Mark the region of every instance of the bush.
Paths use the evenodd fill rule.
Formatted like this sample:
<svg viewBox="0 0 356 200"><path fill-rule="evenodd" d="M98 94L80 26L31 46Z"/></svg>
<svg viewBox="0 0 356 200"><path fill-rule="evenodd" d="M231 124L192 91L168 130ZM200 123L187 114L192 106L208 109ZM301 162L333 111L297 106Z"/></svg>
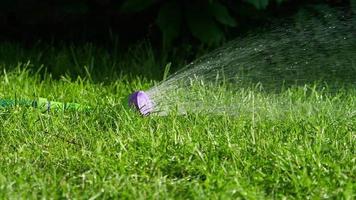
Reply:
<svg viewBox="0 0 356 200"><path fill-rule="evenodd" d="M190 1L170 0L168 1L158 2L154 0L126 0L122 5L121 10L125 12L139 12L150 8L155 4L159 4L158 15L157 13L156 23L162 32L163 40L163 46L166 47L170 45L172 41L179 37L182 29L187 28L192 35L197 38L203 43L209 45L221 42L225 35L223 30L228 27L234 27L237 25L236 18L236 14L232 14L227 5L235 3L239 1L234 2L214 0ZM258 10L264 9L272 2L280 3L288 0L247 0L244 2L240 2L240 4L246 3L254 6Z"/></svg>
<svg viewBox="0 0 356 200"><path fill-rule="evenodd" d="M324 2L333 3L350 4L350 0L230 0L126 0L122 1L110 0L55 0L51 1L41 0L1 0L0 5L0 25L4 30L0 32L0 39L17 35L26 39L32 36L53 38L50 34L72 40L85 39L110 38L112 32L121 36L125 35L122 40L127 41L127 37L135 41L149 35L153 28L155 33L160 31L162 36L158 37L165 49L179 38L192 36L202 43L208 45L218 44L225 39L230 30L236 30L241 31L243 24L254 27L253 20L264 20L276 12L287 13L301 5ZM351 0L351 4L355 11L356 5L355 0Z"/></svg>

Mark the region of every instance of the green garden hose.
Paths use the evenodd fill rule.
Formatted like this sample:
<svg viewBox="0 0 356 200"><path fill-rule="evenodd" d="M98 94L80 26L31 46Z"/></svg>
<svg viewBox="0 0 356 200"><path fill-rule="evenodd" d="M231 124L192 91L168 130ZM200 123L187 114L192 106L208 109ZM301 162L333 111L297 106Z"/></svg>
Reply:
<svg viewBox="0 0 356 200"><path fill-rule="evenodd" d="M52 110L59 111L87 111L91 109L87 106L84 106L80 104L76 103L68 103L53 101L49 101L48 99L44 98L35 98L34 100L24 99L0 99L0 107L6 108L9 107L19 106L30 107L38 108L44 111L48 112Z"/></svg>

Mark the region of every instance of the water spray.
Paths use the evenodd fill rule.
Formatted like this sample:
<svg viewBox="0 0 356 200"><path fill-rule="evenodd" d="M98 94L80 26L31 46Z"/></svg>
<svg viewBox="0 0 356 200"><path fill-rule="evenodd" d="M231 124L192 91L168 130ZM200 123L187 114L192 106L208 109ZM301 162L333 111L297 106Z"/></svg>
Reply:
<svg viewBox="0 0 356 200"><path fill-rule="evenodd" d="M213 113L217 114L226 113L234 115L251 110L254 97L248 90L277 93L292 87L300 87L317 83L324 84L331 90L335 91L347 85L356 86L356 21L355 16L347 16L334 11L323 11L317 16L306 16L298 21L293 21L281 26L259 34L251 34L228 43L222 47L196 60L146 91L136 91L129 98L129 104L143 116L152 115L166 115L173 111L179 114L192 113Z"/></svg>

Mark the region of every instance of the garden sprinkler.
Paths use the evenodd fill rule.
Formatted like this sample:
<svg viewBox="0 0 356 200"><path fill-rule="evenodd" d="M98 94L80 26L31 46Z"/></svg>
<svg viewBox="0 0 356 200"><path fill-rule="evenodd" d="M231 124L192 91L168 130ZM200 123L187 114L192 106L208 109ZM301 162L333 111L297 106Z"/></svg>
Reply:
<svg viewBox="0 0 356 200"><path fill-rule="evenodd" d="M129 98L129 106L131 106L137 109L139 113L143 116L148 116L153 110L153 103L147 94L143 91L137 91L133 93L132 93Z"/></svg>

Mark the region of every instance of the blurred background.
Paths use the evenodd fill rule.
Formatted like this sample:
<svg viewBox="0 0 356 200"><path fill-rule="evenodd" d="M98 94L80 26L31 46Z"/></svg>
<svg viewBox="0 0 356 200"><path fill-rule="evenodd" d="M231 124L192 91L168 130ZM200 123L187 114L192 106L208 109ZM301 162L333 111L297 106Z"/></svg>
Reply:
<svg viewBox="0 0 356 200"><path fill-rule="evenodd" d="M0 0L0 66L16 66L23 63L38 70L45 70L56 76L67 74L74 76L90 73L99 79L122 73L142 75L159 80L166 64L172 62L173 71L199 56L221 45L225 42L249 32L260 31L265 27L277 21L290 18L302 10L312 15L318 12L319 7L330 7L342 10L345 14L352 13L356 6L356 0L188 0Z"/></svg>

